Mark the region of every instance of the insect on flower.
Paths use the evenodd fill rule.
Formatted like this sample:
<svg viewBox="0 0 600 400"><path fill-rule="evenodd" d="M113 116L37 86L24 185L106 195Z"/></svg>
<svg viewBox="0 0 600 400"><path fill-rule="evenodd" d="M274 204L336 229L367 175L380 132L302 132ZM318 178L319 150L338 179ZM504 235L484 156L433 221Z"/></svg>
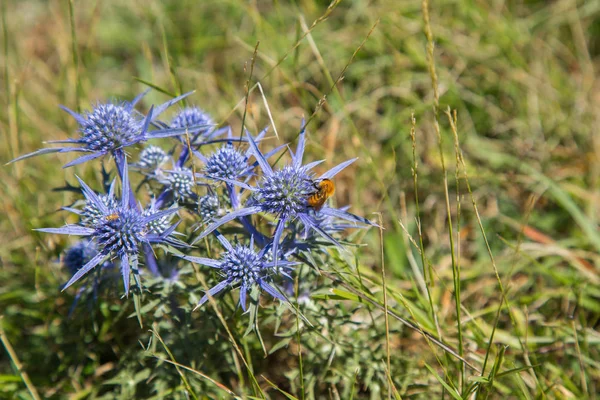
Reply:
<svg viewBox="0 0 600 400"><path fill-rule="evenodd" d="M335 190L335 185L332 180L326 178L319 181L313 183L316 191L309 196L307 200L309 206L316 210L320 210L328 198L329 198L334 194Z"/></svg>
<svg viewBox="0 0 600 400"><path fill-rule="evenodd" d="M130 272L134 272L134 277L139 288L138 273L138 259L142 250L146 255L153 254L151 244L169 244L176 247L187 246L182 242L172 237L178 224L169 225L168 221L155 224L153 223L178 212L178 208L173 207L161 210L151 207L149 211L143 212L134 201L130 200L134 193L129 189L128 164L125 162L123 173L121 200L116 202L114 209L109 209L101 199L87 184L77 177L86 201L94 206L97 211L97 216L84 225L74 224L69 224L59 228L41 228L37 230L43 232L87 237L98 249L97 254L84 265L82 265L61 290L65 290L97 266L102 264L108 259L119 258L125 293L128 294L130 283Z"/></svg>
<svg viewBox="0 0 600 400"><path fill-rule="evenodd" d="M117 213L112 213L114 214L107 215L105 218L106 221L114 221L119 219L119 214Z"/></svg>
<svg viewBox="0 0 600 400"><path fill-rule="evenodd" d="M347 220L355 224L377 226L368 220L343 210L324 205L326 199L333 194L334 185L331 179L341 171L357 160L356 158L344 162L330 169L315 179L315 175L311 170L323 161L317 161L304 165L302 161L305 149L306 137L305 125L303 120L295 153L291 151L292 159L290 164L277 168L273 168L259 149L255 140L247 133L246 138L250 147L250 152L256 160L262 171L262 175L253 187L244 182L234 181L229 182L252 192L252 202L243 207L231 212L209 225L193 242L194 243L211 233L224 224L230 221L258 213L265 213L277 216L277 222L272 241L272 251L276 264L278 260L278 250L285 228L289 221L298 219L308 229L314 230L325 239L337 246L342 247L340 243L321 228L315 219L314 212L307 200L315 194L315 190L320 191L323 184L323 200L318 201L316 196L314 203L318 208L318 212L324 217L328 216ZM315 188L315 182L320 186Z"/></svg>

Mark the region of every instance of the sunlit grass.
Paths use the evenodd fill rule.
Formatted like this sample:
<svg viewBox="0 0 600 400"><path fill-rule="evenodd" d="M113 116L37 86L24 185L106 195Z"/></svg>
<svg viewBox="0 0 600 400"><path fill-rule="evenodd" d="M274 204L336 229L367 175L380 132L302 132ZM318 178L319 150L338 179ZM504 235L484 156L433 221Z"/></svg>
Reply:
<svg viewBox="0 0 600 400"><path fill-rule="evenodd" d="M191 313L210 275L185 266L186 280L195 283L195 300L184 291L148 293L143 299L144 329L140 329L131 299L121 299L109 289L91 309L85 303L68 319L73 292L59 293L67 277L57 260L71 239L32 232L33 227L59 226L67 217L59 208L75 200L73 193L51 191L73 180L73 172L59 169L69 158L52 154L5 167L0 171L2 192L0 228L0 302L3 329L27 375L23 375L5 356L0 363L0 397L30 396L29 385L44 397L169 398L226 398L232 393L243 398L461 398L596 398L600 379L600 301L598 209L599 162L598 145L598 1L516 2L430 1L428 24L420 2L403 1L322 3L157 1L139 2L20 1L2 3L2 95L0 159L5 162L41 147L43 141L71 137L76 125L57 105L86 109L97 100L116 97L128 99L153 84L145 106L189 90L197 90L190 102L204 108L219 122L240 133L242 121L253 133L273 123L282 141L295 142L301 116L309 119L308 151L313 159L325 159L323 170L355 156L361 159L337 177L335 201L374 219L381 213L384 229L351 233L348 253L333 250L297 270L297 279L314 279L311 307L296 298L290 308L264 303L264 315L243 315L232 308L236 301L211 303ZM75 173L99 184L100 173L80 166ZM184 308L169 308L170 295ZM248 329L248 320L258 320L259 329Z"/></svg>

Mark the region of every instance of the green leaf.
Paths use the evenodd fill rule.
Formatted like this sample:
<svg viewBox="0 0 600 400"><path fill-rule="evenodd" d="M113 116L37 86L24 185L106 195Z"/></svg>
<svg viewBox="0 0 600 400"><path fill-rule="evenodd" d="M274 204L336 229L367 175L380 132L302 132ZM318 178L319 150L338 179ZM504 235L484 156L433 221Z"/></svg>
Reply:
<svg viewBox="0 0 600 400"><path fill-rule="evenodd" d="M160 304L161 300L159 299L157 299L150 302L145 305L140 309L140 313L144 314L148 312L153 309L153 308L159 304Z"/></svg>
<svg viewBox="0 0 600 400"><path fill-rule="evenodd" d="M290 337L291 338L286 338L278 342L269 350L269 354L272 354L280 349L288 346L291 341L292 338Z"/></svg>
<svg viewBox="0 0 600 400"><path fill-rule="evenodd" d="M433 368L426 363L425 364L426 367L434 376L444 387L452 396L454 399L459 400L463 400L461 395L456 391L456 389L451 386L446 382L445 382L443 378L438 375Z"/></svg>
<svg viewBox="0 0 600 400"><path fill-rule="evenodd" d="M349 300L357 302L359 301L359 297L354 294L344 290L334 288L330 288L322 292L316 292L311 295L311 298L317 299L330 300Z"/></svg>
<svg viewBox="0 0 600 400"><path fill-rule="evenodd" d="M141 304L140 297L137 292L134 291L133 294L134 305L135 309L135 313L137 317L140 327L141 328L143 328L143 324L141 310Z"/></svg>
<svg viewBox="0 0 600 400"><path fill-rule="evenodd" d="M276 385L263 376L263 377L265 380L270 386L278 391L286 397L287 399L292 400L298 400L297 398L281 389Z"/></svg>
<svg viewBox="0 0 600 400"><path fill-rule="evenodd" d="M499 373L495 376L496 379L499 378L510 375L510 374L514 374L531 369L532 369L540 365L541 364L536 364L538 365L526 366L512 369Z"/></svg>
<svg viewBox="0 0 600 400"><path fill-rule="evenodd" d="M134 77L134 81L135 80L145 85L158 91L171 97L177 97L177 95L157 85L138 77Z"/></svg>
<svg viewBox="0 0 600 400"><path fill-rule="evenodd" d="M11 375L0 375L0 381L1 383L10 382L22 382L22 380L19 376Z"/></svg>

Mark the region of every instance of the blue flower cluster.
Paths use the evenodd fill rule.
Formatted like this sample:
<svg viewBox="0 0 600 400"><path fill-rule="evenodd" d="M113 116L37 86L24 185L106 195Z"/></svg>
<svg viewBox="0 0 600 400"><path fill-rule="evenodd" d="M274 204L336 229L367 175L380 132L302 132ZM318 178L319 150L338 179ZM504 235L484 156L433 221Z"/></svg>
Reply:
<svg viewBox="0 0 600 400"><path fill-rule="evenodd" d="M348 228L373 226L372 222L348 212L348 207L336 208L325 203L332 192L322 193L323 181L333 190L332 178L357 159L348 160L319 175L312 170L323 161L303 163L306 135L303 121L295 151L284 145L264 153L258 147L267 134L267 128L254 137L247 130L242 137L234 137L230 128L216 129L211 117L197 107L182 108L169 123L157 119L167 108L191 94L184 94L148 111L146 116L134 108L145 92L130 102L111 102L96 104L91 111L80 114L63 107L79 124L79 138L50 142L67 146L45 148L12 160L17 161L42 154L76 152L85 154L64 165L68 167L108 156L114 160L115 170L121 184L118 194L116 179L99 194L77 176L84 200L64 209L79 215L79 222L61 227L37 229L43 232L79 236L84 238L65 252L64 264L72 276L64 286L63 291L94 270L119 268L126 296L130 289L130 276L140 286L141 265L152 274L160 276L155 249L156 245L190 262L218 270L223 279L204 294L198 306L227 289L239 288L239 304L246 311L248 294L254 289L259 289L284 302L287 296L276 286L279 278L290 278L303 253L321 249L328 243L341 247L339 234ZM217 239L223 248L217 259L191 255L209 235ZM128 152L149 140L170 137L177 140L168 152L154 143L142 148L136 161L127 161ZM291 157L290 163L276 161L273 166L269 160L286 149ZM130 183L130 170L144 177L136 191ZM239 224L231 240L227 239L229 224L233 229L234 223ZM181 224L183 216L192 216L193 225ZM178 233L177 228L184 225L190 229ZM146 198L146 207L139 200Z"/></svg>

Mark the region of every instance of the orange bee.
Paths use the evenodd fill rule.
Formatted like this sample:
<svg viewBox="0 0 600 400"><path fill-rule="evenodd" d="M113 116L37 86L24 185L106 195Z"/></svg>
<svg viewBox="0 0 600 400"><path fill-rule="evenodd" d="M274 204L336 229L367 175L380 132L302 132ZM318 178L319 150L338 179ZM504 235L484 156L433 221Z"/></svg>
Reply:
<svg viewBox="0 0 600 400"><path fill-rule="evenodd" d="M335 185L332 180L326 178L313 183L316 191L309 196L307 201L309 206L316 210L320 210L328 198L329 198L334 194L335 190Z"/></svg>
<svg viewBox="0 0 600 400"><path fill-rule="evenodd" d="M108 215L105 217L106 221L114 221L118 219L119 219L119 215L117 213L113 213L113 214Z"/></svg>

